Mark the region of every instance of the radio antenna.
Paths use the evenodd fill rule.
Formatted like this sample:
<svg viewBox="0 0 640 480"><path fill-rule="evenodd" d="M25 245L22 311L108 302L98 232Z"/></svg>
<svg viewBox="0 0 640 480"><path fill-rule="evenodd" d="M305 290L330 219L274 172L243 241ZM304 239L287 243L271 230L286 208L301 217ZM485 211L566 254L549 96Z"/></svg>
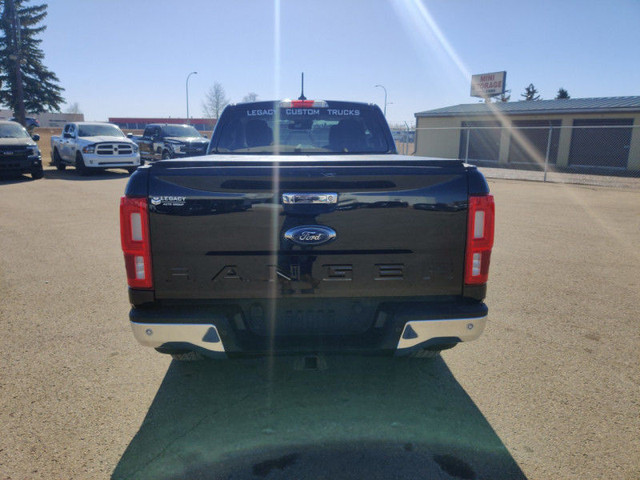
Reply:
<svg viewBox="0 0 640 480"><path fill-rule="evenodd" d="M304 100L308 99L304 96L304 72L302 72L301 75L301 94L298 100Z"/></svg>

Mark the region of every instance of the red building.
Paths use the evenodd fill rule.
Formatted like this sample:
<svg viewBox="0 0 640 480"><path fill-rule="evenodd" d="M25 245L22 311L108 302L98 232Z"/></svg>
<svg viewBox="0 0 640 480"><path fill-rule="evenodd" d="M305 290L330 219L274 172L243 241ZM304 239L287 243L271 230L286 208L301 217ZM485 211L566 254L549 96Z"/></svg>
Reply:
<svg viewBox="0 0 640 480"><path fill-rule="evenodd" d="M165 124L189 124L200 131L212 131L217 120L209 118L191 118L188 122L186 118L141 118L119 117L110 117L108 121L117 125L122 129L133 129L140 130L144 129L146 125L156 123Z"/></svg>

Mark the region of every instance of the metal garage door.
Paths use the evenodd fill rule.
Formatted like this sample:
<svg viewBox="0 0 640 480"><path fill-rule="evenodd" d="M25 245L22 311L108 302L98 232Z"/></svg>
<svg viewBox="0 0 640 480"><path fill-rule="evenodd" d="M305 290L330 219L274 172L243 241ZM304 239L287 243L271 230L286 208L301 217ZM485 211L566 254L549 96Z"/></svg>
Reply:
<svg viewBox="0 0 640 480"><path fill-rule="evenodd" d="M573 125L578 128L573 128L569 160L569 164L573 166L605 167L610 168L626 168L628 160L632 130L633 119L601 119L597 120L574 120Z"/></svg>
<svg viewBox="0 0 640 480"><path fill-rule="evenodd" d="M460 158L469 160L488 161L492 161L497 162L499 158L501 132L500 123L492 121L475 121L471 122L462 122L462 128L460 145L459 150Z"/></svg>
<svg viewBox="0 0 640 480"><path fill-rule="evenodd" d="M556 120L550 121L544 120L530 121L532 120L513 121L513 128L510 138L508 161L513 164L534 164L543 165L545 160L550 131L550 127L560 127L562 121ZM556 164L560 133L560 128L554 128L551 132L551 141L549 155L549 164Z"/></svg>

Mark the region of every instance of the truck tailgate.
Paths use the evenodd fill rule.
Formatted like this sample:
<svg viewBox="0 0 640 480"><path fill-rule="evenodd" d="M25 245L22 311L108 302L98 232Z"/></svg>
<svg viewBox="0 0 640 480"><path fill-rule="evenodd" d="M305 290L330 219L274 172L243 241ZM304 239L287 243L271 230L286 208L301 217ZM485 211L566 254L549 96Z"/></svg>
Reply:
<svg viewBox="0 0 640 480"><path fill-rule="evenodd" d="M262 158L239 156L221 161L212 160L159 162L149 168L148 181L152 263L156 299L213 299L382 297L462 295L468 201L466 167L460 162L385 155L362 158L306 157L277 162L271 157ZM299 226L326 227L335 232L335 240L317 245L300 245L284 235ZM309 194L330 195L333 202L307 203ZM300 203L283 203L285 194L302 194Z"/></svg>

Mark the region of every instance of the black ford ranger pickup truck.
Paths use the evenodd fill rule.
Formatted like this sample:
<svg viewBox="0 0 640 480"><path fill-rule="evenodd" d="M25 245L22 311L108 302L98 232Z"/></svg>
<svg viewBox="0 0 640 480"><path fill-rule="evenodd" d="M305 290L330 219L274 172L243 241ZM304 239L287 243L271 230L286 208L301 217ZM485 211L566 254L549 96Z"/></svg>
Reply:
<svg viewBox="0 0 640 480"><path fill-rule="evenodd" d="M429 357L460 342L479 338L487 321L485 298L494 228L494 202L482 173L461 161L398 155L388 125L377 105L337 101L288 100L230 105L222 112L204 157L161 161L138 169L131 177L121 201L121 235L131 302L130 321L136 340L180 360L241 355L341 353L375 353Z"/></svg>

